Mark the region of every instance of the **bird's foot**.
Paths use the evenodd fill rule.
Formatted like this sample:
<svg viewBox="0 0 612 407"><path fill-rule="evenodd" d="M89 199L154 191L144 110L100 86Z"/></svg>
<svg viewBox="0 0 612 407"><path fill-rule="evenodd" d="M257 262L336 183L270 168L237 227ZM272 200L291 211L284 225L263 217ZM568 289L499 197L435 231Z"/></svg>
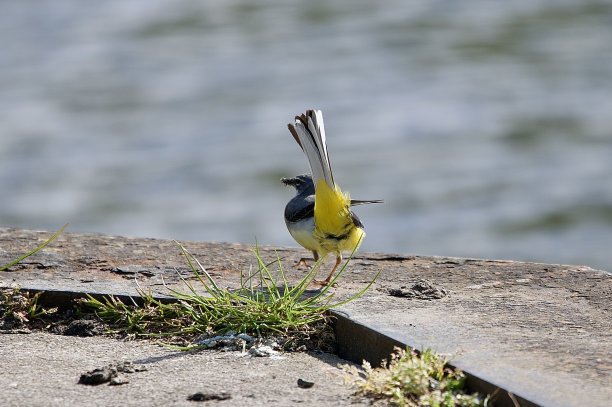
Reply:
<svg viewBox="0 0 612 407"><path fill-rule="evenodd" d="M322 286L322 287L330 285L330 281L328 280L323 280L317 281L319 280L315 280L311 282L313 283L311 284ZM333 283L332 286L333 287L337 287L337 283Z"/></svg>
<svg viewBox="0 0 612 407"><path fill-rule="evenodd" d="M315 259L313 258L300 258L298 262L297 262L292 266L296 268L300 266L304 266L308 268L310 268L309 264L306 262L313 261L314 263Z"/></svg>

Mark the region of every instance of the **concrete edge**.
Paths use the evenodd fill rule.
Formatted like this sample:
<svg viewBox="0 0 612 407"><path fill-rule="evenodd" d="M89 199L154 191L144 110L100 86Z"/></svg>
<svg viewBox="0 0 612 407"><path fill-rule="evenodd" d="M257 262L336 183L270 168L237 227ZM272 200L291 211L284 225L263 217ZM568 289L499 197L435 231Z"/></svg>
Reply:
<svg viewBox="0 0 612 407"><path fill-rule="evenodd" d="M338 349L338 357L361 365L365 359L373 366L379 366L383 359L387 359L396 347L404 348L407 346L413 349L419 350L418 344L411 343L404 337L387 332L381 329L352 320L348 315L340 311L331 310L331 314L335 317L334 326ZM463 370L467 377L466 387L471 392L494 395L492 398L496 407L540 407L540 405L510 392L499 385L490 382L480 377L475 373L462 369L451 362L450 366Z"/></svg>

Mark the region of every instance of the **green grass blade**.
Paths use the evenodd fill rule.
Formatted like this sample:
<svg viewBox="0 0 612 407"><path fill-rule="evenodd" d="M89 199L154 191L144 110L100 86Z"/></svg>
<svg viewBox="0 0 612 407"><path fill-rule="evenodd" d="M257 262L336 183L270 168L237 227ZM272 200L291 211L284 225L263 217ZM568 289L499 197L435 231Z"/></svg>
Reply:
<svg viewBox="0 0 612 407"><path fill-rule="evenodd" d="M366 292L375 282L383 270L382 267L375 276L373 280L368 283L368 285L359 292L350 298L346 300L325 307L325 309L331 309L345 304L354 300L358 298Z"/></svg>
<svg viewBox="0 0 612 407"><path fill-rule="evenodd" d="M37 252L43 248L56 238L68 225L68 223L67 222L64 226L51 237L46 241L33 250L24 255L18 259L2 267L0 267L0 271L1 271L5 270Z"/></svg>

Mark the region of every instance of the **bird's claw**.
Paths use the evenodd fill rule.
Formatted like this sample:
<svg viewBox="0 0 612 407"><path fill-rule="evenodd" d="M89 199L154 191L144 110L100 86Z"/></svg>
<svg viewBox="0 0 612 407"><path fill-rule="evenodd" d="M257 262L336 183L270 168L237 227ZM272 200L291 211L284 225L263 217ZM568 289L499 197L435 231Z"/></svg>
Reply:
<svg viewBox="0 0 612 407"><path fill-rule="evenodd" d="M312 284L319 285L323 287L325 286L329 286L331 282L328 280L323 280L317 281L319 280L316 280L312 281ZM335 283L331 284L332 287L337 287L337 283L333 282Z"/></svg>
<svg viewBox="0 0 612 407"><path fill-rule="evenodd" d="M309 263L308 265L307 261L315 261L315 259L313 258L301 258L292 266L296 268L300 266L306 266L304 267L310 268Z"/></svg>

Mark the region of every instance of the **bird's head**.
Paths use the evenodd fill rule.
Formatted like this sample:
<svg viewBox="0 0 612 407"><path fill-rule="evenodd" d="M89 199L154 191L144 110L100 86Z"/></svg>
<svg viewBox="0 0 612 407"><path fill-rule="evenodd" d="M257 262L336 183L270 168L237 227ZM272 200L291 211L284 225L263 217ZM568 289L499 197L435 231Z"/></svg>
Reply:
<svg viewBox="0 0 612 407"><path fill-rule="evenodd" d="M295 177L289 178L282 178L281 182L288 186L293 186L296 190L298 194L314 194L315 192L314 184L311 175L307 174L302 174L304 175L299 175Z"/></svg>

